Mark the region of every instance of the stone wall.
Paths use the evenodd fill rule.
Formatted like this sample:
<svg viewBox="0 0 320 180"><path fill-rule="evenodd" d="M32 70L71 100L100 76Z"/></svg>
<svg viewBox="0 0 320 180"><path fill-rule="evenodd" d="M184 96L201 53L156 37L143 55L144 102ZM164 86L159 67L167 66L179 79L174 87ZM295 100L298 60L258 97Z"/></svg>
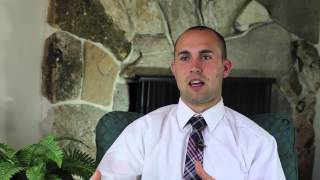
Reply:
<svg viewBox="0 0 320 180"><path fill-rule="evenodd" d="M313 179L315 180L320 178L320 171L317 171L317 169L320 169L320 131L319 133L320 125L320 91L318 91L317 96L317 103L315 109L316 109L316 113L314 122L315 136L315 152L314 165L313 170L314 168L313 175Z"/></svg>
<svg viewBox="0 0 320 180"><path fill-rule="evenodd" d="M129 105L128 90L126 79L138 74L157 75L170 75L170 64L173 57L173 43L184 29L194 25L206 25L215 29L222 33L227 39L228 57L234 61L234 69L231 76L238 77L268 77L275 78L277 82L273 89L274 112L291 112L297 131L297 149L299 156L299 163L300 179L311 179L314 156L314 132L313 125L315 110L316 97L320 84L320 61L318 52L312 44L318 42L319 30L319 19L316 8L319 2L312 0L307 3L296 0L285 0L280 2L275 0L261 0L257 1L241 0L197 0L193 1L147 0L120 1L116 0L51 0L49 9L48 22L57 31L47 38L44 58L42 66L42 94L49 102L49 109L46 119L52 121L52 131L62 135L67 135L84 140L92 149L81 148L94 156L95 152L94 137L94 129L98 120L104 113L115 110L127 110ZM303 13L305 18L299 17Z"/></svg>
<svg viewBox="0 0 320 180"><path fill-rule="evenodd" d="M317 98L316 104L316 108L315 106L316 112L315 118L314 120L315 138L315 152L314 165L313 169L320 169L320 130L319 132L320 126L320 91L317 92L316 100ZM313 180L320 179L320 171L313 170ZM318 44L316 46L318 50L319 53L320 51L320 42L318 42ZM320 36L320 32L319 30L319 34Z"/></svg>

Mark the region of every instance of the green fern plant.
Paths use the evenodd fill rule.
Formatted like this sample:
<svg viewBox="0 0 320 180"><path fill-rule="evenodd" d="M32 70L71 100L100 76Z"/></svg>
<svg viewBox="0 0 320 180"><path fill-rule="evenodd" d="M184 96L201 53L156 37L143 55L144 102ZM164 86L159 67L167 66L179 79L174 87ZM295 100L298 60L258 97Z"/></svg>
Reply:
<svg viewBox="0 0 320 180"><path fill-rule="evenodd" d="M68 137L57 137L53 135L49 135L38 143L30 145L17 151L11 148L7 144L0 143L0 174L1 180L13 180L17 179L21 180L25 179L32 180L56 180L73 179L71 175L76 175L84 179L89 179L96 167L95 164L95 160L87 154L76 149L62 149L57 142L64 140L69 140L84 144L82 141Z"/></svg>

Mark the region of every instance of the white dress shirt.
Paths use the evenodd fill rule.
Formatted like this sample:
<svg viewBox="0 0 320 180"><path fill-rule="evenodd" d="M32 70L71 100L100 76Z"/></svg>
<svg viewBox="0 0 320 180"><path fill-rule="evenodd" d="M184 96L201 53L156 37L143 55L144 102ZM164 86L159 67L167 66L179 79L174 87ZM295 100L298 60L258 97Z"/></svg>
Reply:
<svg viewBox="0 0 320 180"><path fill-rule="evenodd" d="M180 99L178 105L171 105L160 108L136 120L127 127L109 149L104 156L98 167L101 172L103 179L115 179L124 180L135 179L142 174L142 180L178 180L183 179L187 142L192 129L191 125L186 123L195 113ZM285 179L278 155L276 141L271 135L248 118L229 108L225 107L222 100L219 103L202 113L201 114L205 120L208 126L202 131L205 143L203 165L205 171L217 180L281 180Z"/></svg>

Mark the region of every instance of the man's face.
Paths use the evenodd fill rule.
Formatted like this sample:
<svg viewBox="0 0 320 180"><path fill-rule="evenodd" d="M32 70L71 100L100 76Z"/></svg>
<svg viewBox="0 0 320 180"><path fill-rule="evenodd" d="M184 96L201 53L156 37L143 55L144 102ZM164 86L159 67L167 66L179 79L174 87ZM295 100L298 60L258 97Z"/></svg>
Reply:
<svg viewBox="0 0 320 180"><path fill-rule="evenodd" d="M176 79L182 100L192 109L197 112L201 112L214 105L221 99L222 80L229 74L232 65L230 60L222 59L222 53L220 48L219 48L217 36L212 32L208 30L189 30L180 37L176 45L175 58L171 66L171 69Z"/></svg>

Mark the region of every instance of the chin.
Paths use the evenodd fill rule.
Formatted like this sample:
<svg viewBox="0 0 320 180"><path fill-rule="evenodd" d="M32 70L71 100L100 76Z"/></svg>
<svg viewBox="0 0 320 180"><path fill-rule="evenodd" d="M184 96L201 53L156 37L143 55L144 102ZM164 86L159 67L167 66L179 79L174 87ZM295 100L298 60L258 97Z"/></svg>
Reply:
<svg viewBox="0 0 320 180"><path fill-rule="evenodd" d="M187 98L189 103L196 105L201 105L206 104L210 102L210 99L209 101L207 100L211 98L205 97L190 97L190 96Z"/></svg>

